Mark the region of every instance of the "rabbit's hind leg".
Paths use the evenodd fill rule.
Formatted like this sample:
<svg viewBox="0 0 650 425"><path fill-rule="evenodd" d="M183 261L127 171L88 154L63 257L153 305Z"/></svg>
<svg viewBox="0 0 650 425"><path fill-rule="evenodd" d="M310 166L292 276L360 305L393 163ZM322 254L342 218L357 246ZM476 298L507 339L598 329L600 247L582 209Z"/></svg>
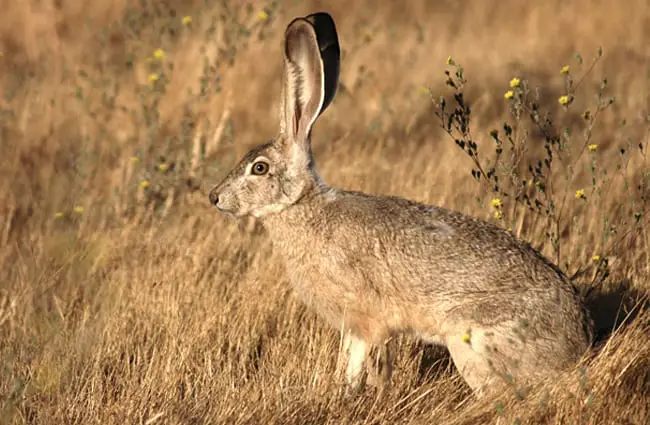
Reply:
<svg viewBox="0 0 650 425"><path fill-rule="evenodd" d="M527 345L527 340L518 338L513 321L504 323L484 329L477 327L447 335L445 341L454 363L459 372L477 396L483 396L488 392L493 393L510 388L519 389L525 387L526 383L525 379L530 372L530 362L526 362L530 355L526 356L527 351L534 352L535 345Z"/></svg>
<svg viewBox="0 0 650 425"><path fill-rule="evenodd" d="M495 379L495 373L494 366L486 349L484 331L473 328L471 331L450 335L445 338L446 345L456 368L465 381L477 397L481 397L485 395L489 387L493 386Z"/></svg>

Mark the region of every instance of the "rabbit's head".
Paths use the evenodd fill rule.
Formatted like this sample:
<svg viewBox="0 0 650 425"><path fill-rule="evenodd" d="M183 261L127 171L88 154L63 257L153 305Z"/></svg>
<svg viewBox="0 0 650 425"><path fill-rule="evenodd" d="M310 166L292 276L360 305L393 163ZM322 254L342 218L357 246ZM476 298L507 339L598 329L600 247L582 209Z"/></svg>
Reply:
<svg viewBox="0 0 650 425"><path fill-rule="evenodd" d="M283 83L279 135L269 142L251 149L226 177L223 181L212 189L209 196L210 202L221 211L239 217L249 215L260 217L280 211L294 204L311 191L322 184L314 168L310 142L311 130L315 121L332 101L338 84L340 52L334 21L327 13L316 13L303 18L297 18L288 25L285 33L283 51L285 73Z"/></svg>

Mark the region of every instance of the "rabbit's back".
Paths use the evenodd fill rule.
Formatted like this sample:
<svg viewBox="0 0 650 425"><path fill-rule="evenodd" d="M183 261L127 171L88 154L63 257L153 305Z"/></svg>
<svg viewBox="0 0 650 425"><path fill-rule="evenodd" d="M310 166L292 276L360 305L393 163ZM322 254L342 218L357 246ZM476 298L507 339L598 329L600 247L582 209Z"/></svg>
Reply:
<svg viewBox="0 0 650 425"><path fill-rule="evenodd" d="M381 197L352 192L330 190L326 194L304 205L295 205L277 216L278 229L281 234L294 233L292 238L273 238L280 244L286 241L291 250L296 250L302 261L321 263L329 257L342 264L361 265L375 269L377 276L367 276L377 280L388 281L397 285L403 285L408 281L417 298L432 292L479 292L488 288L484 287L486 281L494 281L490 289L515 293L530 290L544 290L554 286L571 286L557 268L529 245L520 241L509 232L494 225L457 212L396 197ZM312 249L301 249L303 243ZM391 270L390 276L383 276Z"/></svg>

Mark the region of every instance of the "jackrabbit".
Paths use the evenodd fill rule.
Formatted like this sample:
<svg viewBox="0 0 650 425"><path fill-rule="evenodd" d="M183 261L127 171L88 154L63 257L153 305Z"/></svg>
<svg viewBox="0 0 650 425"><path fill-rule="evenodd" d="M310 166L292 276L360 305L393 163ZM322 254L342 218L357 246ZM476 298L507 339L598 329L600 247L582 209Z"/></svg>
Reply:
<svg viewBox="0 0 650 425"><path fill-rule="evenodd" d="M249 151L223 181L211 190L208 200L222 212L235 217L252 216L260 219L286 264L290 280L299 296L332 326L345 332L346 381L357 390L363 385L366 360L371 347L387 347L384 342L401 332L447 347L460 374L478 396L506 382L523 385L554 376L578 360L591 344L592 328L578 292L561 271L530 246L516 239L511 233L496 226L453 211L392 196L377 196L329 187L321 180L314 165L310 142L312 125L333 99L338 85L340 52L335 24L328 13L318 13L294 19L285 30L283 52L285 71L283 83L280 129L276 138ZM390 379L390 352L383 349L384 381Z"/></svg>

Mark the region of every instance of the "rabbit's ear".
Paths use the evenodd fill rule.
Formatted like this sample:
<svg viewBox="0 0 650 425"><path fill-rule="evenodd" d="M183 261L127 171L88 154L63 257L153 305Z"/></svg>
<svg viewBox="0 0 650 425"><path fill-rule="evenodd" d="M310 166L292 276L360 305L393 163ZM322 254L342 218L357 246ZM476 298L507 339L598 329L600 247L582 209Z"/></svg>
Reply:
<svg viewBox="0 0 650 425"><path fill-rule="evenodd" d="M284 49L285 73L282 101L281 131L292 142L308 148L309 138L312 126L317 118L331 102L335 94L338 81L340 53L336 31L332 18L327 13L318 13L302 18L297 18L289 24L285 33Z"/></svg>

